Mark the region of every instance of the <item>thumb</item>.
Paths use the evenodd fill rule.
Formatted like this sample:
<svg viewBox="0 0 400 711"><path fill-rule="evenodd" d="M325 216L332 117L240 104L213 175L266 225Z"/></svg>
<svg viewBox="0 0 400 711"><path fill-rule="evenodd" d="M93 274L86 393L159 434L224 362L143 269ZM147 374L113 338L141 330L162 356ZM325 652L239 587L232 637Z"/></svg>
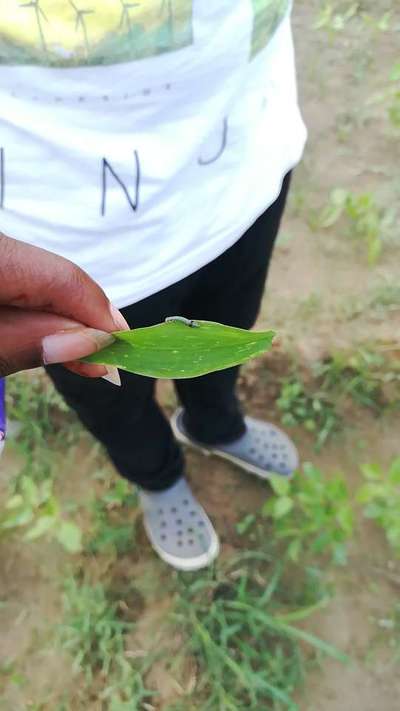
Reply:
<svg viewBox="0 0 400 711"><path fill-rule="evenodd" d="M75 321L49 313L25 310L13 307L0 307L0 377L22 370L31 368L46 364L69 362L83 357L101 349L114 341L113 336L103 331L85 327Z"/></svg>

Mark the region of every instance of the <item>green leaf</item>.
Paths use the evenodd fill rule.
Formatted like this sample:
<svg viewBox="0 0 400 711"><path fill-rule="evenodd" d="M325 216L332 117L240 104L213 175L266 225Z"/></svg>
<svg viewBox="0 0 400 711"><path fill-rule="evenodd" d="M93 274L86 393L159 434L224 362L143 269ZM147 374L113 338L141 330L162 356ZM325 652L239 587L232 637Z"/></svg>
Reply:
<svg viewBox="0 0 400 711"><path fill-rule="evenodd" d="M337 513L337 519L341 527L344 531L350 535L352 533L354 520L353 517L353 512L349 505L348 507L342 507Z"/></svg>
<svg viewBox="0 0 400 711"><path fill-rule="evenodd" d="M279 498L275 501L274 510L274 518L280 518L286 515L293 508L294 504L291 498L287 496L282 496L284 497Z"/></svg>
<svg viewBox="0 0 400 711"><path fill-rule="evenodd" d="M55 516L49 516L45 515L40 517L37 521L28 531L25 536L24 535L25 540L33 540L38 538L46 533L55 525L56 521Z"/></svg>
<svg viewBox="0 0 400 711"><path fill-rule="evenodd" d="M112 334L116 339L114 343L102 350L83 359L87 362L114 366L133 373L158 378L177 379L197 377L208 373L244 363L251 358L270 350L275 333L271 331L261 332L248 331L206 321L196 321L197 326L191 327L180 321L175 321L129 331L116 332Z"/></svg>
<svg viewBox="0 0 400 711"><path fill-rule="evenodd" d="M361 466L361 470L366 479L373 480L378 480L382 478L382 474L381 470L379 466L375 464L365 464Z"/></svg>
<svg viewBox="0 0 400 711"><path fill-rule="evenodd" d="M301 540L298 538L292 541L289 545L287 551L289 558L294 562L298 562L299 556L301 552L302 545Z"/></svg>
<svg viewBox="0 0 400 711"><path fill-rule="evenodd" d="M341 216L348 197L348 191L339 188L334 190L333 190L330 196L330 203L322 212L320 222L320 226L323 228L329 228L335 224Z"/></svg>
<svg viewBox="0 0 400 711"><path fill-rule="evenodd" d="M24 499L32 508L36 508L40 504L39 497L39 490L36 484L32 479L27 476L24 476L21 483L21 491Z"/></svg>
<svg viewBox="0 0 400 711"><path fill-rule="evenodd" d="M63 521L57 531L56 537L60 544L70 553L79 553L82 549L82 534L80 529L74 522Z"/></svg>
<svg viewBox="0 0 400 711"><path fill-rule="evenodd" d="M263 505L261 511L262 516L267 517L272 516L273 514L274 506L275 502L275 498L271 498L266 501Z"/></svg>
<svg viewBox="0 0 400 711"><path fill-rule="evenodd" d="M4 521L2 521L1 527L6 530L18 527L24 526L31 522L33 518L33 513L31 509L26 508L17 512L13 515L6 517Z"/></svg>
<svg viewBox="0 0 400 711"><path fill-rule="evenodd" d="M400 457L396 457L393 461L390 467L389 472L389 481L395 484L400 484Z"/></svg>
<svg viewBox="0 0 400 711"><path fill-rule="evenodd" d="M236 525L236 529L239 535L244 535L249 529L252 526L256 519L256 516L253 514L249 514L244 517L242 521L238 522Z"/></svg>
<svg viewBox="0 0 400 711"><path fill-rule="evenodd" d="M370 265L375 264L381 254L382 250L382 244L379 238L375 238L370 241L368 247L368 261Z"/></svg>
<svg viewBox="0 0 400 711"><path fill-rule="evenodd" d="M269 483L274 492L278 496L286 496L289 492L291 487L291 483L289 479L276 474L272 474L269 479Z"/></svg>
<svg viewBox="0 0 400 711"><path fill-rule="evenodd" d="M6 502L5 507L6 509L10 509L19 508L24 503L23 498L20 494L17 494L13 496Z"/></svg>
<svg viewBox="0 0 400 711"><path fill-rule="evenodd" d="M385 497L386 490L384 484L370 482L364 485L358 490L356 498L359 503L366 503L374 500L381 497Z"/></svg>
<svg viewBox="0 0 400 711"><path fill-rule="evenodd" d="M396 63L393 68L390 75L390 80L394 82L400 81L400 61Z"/></svg>
<svg viewBox="0 0 400 711"><path fill-rule="evenodd" d="M364 515L368 518L373 519L377 519L381 517L382 511L382 506L376 503L372 502L365 507L364 511Z"/></svg>

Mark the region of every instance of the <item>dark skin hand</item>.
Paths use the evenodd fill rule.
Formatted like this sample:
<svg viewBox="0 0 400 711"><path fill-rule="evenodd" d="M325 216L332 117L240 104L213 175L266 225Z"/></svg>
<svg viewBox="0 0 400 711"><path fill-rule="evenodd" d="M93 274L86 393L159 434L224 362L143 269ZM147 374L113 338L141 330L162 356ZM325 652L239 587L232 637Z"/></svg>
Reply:
<svg viewBox="0 0 400 711"><path fill-rule="evenodd" d="M110 332L129 328L121 313L110 303L102 289L82 270L70 261L50 252L0 234L0 376L8 375L17 371L52 363L62 363L72 371L87 377L101 377L107 374L107 369L103 366L78 363L77 359L99 350L113 341Z"/></svg>

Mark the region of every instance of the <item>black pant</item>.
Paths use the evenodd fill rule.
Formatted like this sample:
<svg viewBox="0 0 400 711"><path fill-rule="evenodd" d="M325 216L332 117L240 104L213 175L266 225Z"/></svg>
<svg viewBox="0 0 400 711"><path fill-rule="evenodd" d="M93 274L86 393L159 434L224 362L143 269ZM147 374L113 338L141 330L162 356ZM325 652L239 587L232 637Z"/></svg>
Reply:
<svg viewBox="0 0 400 711"><path fill-rule="evenodd" d="M149 490L161 490L170 486L182 475L184 465L181 450L174 440L169 424L154 399L155 380L120 371L122 387L118 388L100 379L86 379L69 372L61 366L49 366L47 370L56 387L68 403L77 413L83 423L104 446L119 472L131 481ZM158 293L121 310L132 328L156 324L171 315L183 315L189 318L215 321L247 329L254 325L262 297L268 266L284 207L290 179L288 174L277 200L234 245L219 257L195 273ZM199 441L209 444L232 442L245 431L243 417L234 391L239 368L232 368L195 379L176 380L175 386L186 413L185 425L190 433Z"/></svg>

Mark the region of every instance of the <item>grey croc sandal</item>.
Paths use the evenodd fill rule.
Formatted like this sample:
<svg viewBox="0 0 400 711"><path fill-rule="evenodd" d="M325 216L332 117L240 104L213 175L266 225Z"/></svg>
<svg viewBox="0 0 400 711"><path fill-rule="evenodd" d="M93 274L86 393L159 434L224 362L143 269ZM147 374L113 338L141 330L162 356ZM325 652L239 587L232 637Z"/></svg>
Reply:
<svg viewBox="0 0 400 711"><path fill-rule="evenodd" d="M177 440L182 443L199 449L207 455L213 454L230 461L244 470L266 480L274 473L289 478L299 466L299 458L297 450L293 442L284 432L274 425L251 417L245 417L246 431L240 438L232 443L209 446L201 443L192 438L185 428L183 421L183 409L179 408L171 418L171 426Z"/></svg>
<svg viewBox="0 0 400 711"><path fill-rule="evenodd" d="M151 544L162 560L178 570L185 571L195 571L210 565L219 553L219 540L211 522L203 509L194 496L186 479L181 478L169 489L159 492L151 492L139 489L139 497L143 511L144 525Z"/></svg>

